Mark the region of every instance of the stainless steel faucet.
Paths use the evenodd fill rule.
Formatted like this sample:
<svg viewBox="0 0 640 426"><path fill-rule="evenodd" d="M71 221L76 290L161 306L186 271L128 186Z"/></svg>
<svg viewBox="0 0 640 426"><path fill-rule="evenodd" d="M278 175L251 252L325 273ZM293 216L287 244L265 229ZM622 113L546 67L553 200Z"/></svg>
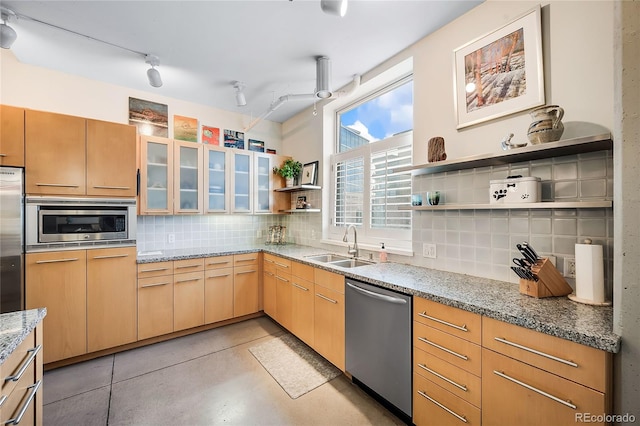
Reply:
<svg viewBox="0 0 640 426"><path fill-rule="evenodd" d="M344 242L348 243L348 235L349 229L353 228L354 238L354 244L352 249L350 245L348 245L348 254L353 255L354 259L359 257L359 251L357 241L357 230L354 224L349 224L344 234L343 241Z"/></svg>

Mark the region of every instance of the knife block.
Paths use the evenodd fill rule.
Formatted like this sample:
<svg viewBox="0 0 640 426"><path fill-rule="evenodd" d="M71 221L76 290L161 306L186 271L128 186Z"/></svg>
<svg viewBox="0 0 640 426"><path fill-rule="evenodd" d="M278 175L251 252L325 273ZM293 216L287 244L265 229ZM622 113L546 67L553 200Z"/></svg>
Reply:
<svg viewBox="0 0 640 426"><path fill-rule="evenodd" d="M538 277L538 281L530 280L521 278L519 284L519 289L520 293L537 298L541 298L557 296L563 296L572 293L572 289L562 275L550 261L547 257L537 261L536 264L531 266L531 271Z"/></svg>

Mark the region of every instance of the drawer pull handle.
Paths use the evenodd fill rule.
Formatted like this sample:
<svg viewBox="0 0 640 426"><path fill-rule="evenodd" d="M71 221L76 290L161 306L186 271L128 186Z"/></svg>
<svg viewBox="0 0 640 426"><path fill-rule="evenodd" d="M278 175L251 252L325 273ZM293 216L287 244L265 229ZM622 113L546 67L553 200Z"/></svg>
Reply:
<svg viewBox="0 0 640 426"><path fill-rule="evenodd" d="M255 261L258 259L256 258L249 258L245 259L237 259L234 261L239 262L250 262Z"/></svg>
<svg viewBox="0 0 640 426"><path fill-rule="evenodd" d="M215 275L213 275L206 278L211 278L226 277L230 275L228 272L227 274Z"/></svg>
<svg viewBox="0 0 640 426"><path fill-rule="evenodd" d="M94 188L99 189L107 189L124 190L128 190L131 188L127 186L106 186L94 185Z"/></svg>
<svg viewBox="0 0 640 426"><path fill-rule="evenodd" d="M268 275L272 277L274 276L274 274L270 272L267 271L263 272L267 275Z"/></svg>
<svg viewBox="0 0 640 426"><path fill-rule="evenodd" d="M320 297L321 298L334 304L335 304L339 303L335 300L331 299L327 297L317 293L316 296Z"/></svg>
<svg viewBox="0 0 640 426"><path fill-rule="evenodd" d="M419 367L436 376L454 386L466 392L468 391L468 389L465 385L461 385L454 381L444 376L429 368L425 365L419 363L418 365Z"/></svg>
<svg viewBox="0 0 640 426"><path fill-rule="evenodd" d="M160 286L167 285L171 283L169 282L160 282L162 283L149 284L141 286L141 288L146 288Z"/></svg>
<svg viewBox="0 0 640 426"><path fill-rule="evenodd" d="M5 378L5 382L12 381L16 382L20 380L20 379L24 374L28 368L32 363L43 346L38 345L33 348L28 350L30 353L29 357L27 358L19 369L14 375L8 376Z"/></svg>
<svg viewBox="0 0 640 426"><path fill-rule="evenodd" d="M426 314L426 310L425 312L418 313L419 316L442 324L456 329L464 332L468 332L468 330L466 327L466 323L461 326L456 325L432 316Z"/></svg>
<svg viewBox="0 0 640 426"><path fill-rule="evenodd" d="M277 279L285 282L289 282L289 280L279 276L276 276Z"/></svg>
<svg viewBox="0 0 640 426"><path fill-rule="evenodd" d="M5 425L11 424L18 425L24 416L27 410L29 405L31 404L35 397L42 383L42 379L32 385L26 388L31 390L31 392L24 404L19 411L17 416L15 418L7 420L5 423Z"/></svg>
<svg viewBox="0 0 640 426"><path fill-rule="evenodd" d="M234 273L237 275L243 274L254 273L258 271L255 270L251 270L247 271L243 271Z"/></svg>
<svg viewBox="0 0 640 426"><path fill-rule="evenodd" d="M287 265L276 262L273 262L278 266L284 268L289 268L289 266Z"/></svg>
<svg viewBox="0 0 640 426"><path fill-rule="evenodd" d="M200 278L194 278L192 279L176 280L176 283L181 283L192 282L200 280Z"/></svg>
<svg viewBox="0 0 640 426"><path fill-rule="evenodd" d="M437 348L448 353L464 360L468 360L468 356L461 354L458 353L447 348L430 341L425 338L421 337L418 337L418 340Z"/></svg>
<svg viewBox="0 0 640 426"><path fill-rule="evenodd" d="M275 263L273 260L267 259L265 257L264 261L268 263Z"/></svg>
<svg viewBox="0 0 640 426"><path fill-rule="evenodd" d="M4 403L5 403L8 398L8 396L6 395L2 395L0 398L0 409Z"/></svg>
<svg viewBox="0 0 640 426"><path fill-rule="evenodd" d="M293 282L292 281L292 285L295 287L300 289L304 291L308 291L308 289L300 285Z"/></svg>
<svg viewBox="0 0 640 426"><path fill-rule="evenodd" d="M463 416L456 413L452 410L430 397L425 393L422 391L418 390L418 394L430 401L450 414L454 416L463 422L468 423L467 419Z"/></svg>
<svg viewBox="0 0 640 426"><path fill-rule="evenodd" d="M554 356L522 345L512 342L500 337L494 337L494 340L515 347L544 357L573 367L578 367L578 364L570 360L567 360L560 358Z"/></svg>
<svg viewBox="0 0 640 426"><path fill-rule="evenodd" d="M568 401L563 400L555 396L536 388L532 386L507 375L502 372L494 370L493 373L503 378L526 388L537 393L553 400L557 402L575 410L577 409L577 406Z"/></svg>
<svg viewBox="0 0 640 426"><path fill-rule="evenodd" d="M153 269L149 269L138 271L141 273L153 272L164 271L169 270L169 268L157 268Z"/></svg>
<svg viewBox="0 0 640 426"><path fill-rule="evenodd" d="M130 255L126 254L120 254L118 255L112 255L96 256L92 259L104 259L121 258L127 257Z"/></svg>
<svg viewBox="0 0 640 426"><path fill-rule="evenodd" d="M200 267L200 265L184 265L182 266L177 266L174 268L178 269L195 268Z"/></svg>
<svg viewBox="0 0 640 426"><path fill-rule="evenodd" d="M36 264L40 264L55 263L66 262L77 261L80 259L76 258L67 258L63 259L59 259L47 260L42 260L36 261Z"/></svg>
<svg viewBox="0 0 640 426"><path fill-rule="evenodd" d="M6 154L0 153L0 157L5 157L8 155Z"/></svg>
<svg viewBox="0 0 640 426"><path fill-rule="evenodd" d="M208 266L212 265L216 265L227 264L231 262L229 261L218 261L216 262L211 262L206 265Z"/></svg>
<svg viewBox="0 0 640 426"><path fill-rule="evenodd" d="M61 184L43 183L36 183L36 186L53 187L57 187L74 188L78 188L79 186L80 185L68 184Z"/></svg>

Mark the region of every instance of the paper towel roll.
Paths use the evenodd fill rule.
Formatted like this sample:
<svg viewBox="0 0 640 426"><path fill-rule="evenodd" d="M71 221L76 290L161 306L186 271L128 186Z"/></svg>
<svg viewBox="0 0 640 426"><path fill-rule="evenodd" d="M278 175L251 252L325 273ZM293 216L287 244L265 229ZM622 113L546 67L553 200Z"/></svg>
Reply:
<svg viewBox="0 0 640 426"><path fill-rule="evenodd" d="M596 303L602 303L605 301L604 290L604 276L603 247L600 245L592 245L590 241L580 244L575 244L575 251L576 283L576 296L577 298Z"/></svg>

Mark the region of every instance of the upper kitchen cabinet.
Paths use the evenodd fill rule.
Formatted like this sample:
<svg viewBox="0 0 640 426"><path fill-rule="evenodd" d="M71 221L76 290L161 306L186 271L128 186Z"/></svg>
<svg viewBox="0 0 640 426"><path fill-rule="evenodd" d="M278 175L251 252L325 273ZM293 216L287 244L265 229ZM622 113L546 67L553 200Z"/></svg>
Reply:
<svg viewBox="0 0 640 426"><path fill-rule="evenodd" d="M140 185L139 214L144 215L166 215L173 214L173 141L165 138L148 136L140 136Z"/></svg>
<svg viewBox="0 0 640 426"><path fill-rule="evenodd" d="M136 133L135 127L128 125L87 119L80 117L37 111L25 110L25 153L26 193L37 195L77 195L120 197L134 197L136 193L135 137Z"/></svg>
<svg viewBox="0 0 640 426"><path fill-rule="evenodd" d="M253 169L252 152L248 151L230 150L231 162L233 166L231 169L232 173L232 183L233 193L231 199L231 211L234 213L252 213L253 201L252 175Z"/></svg>
<svg viewBox="0 0 640 426"><path fill-rule="evenodd" d="M94 120L87 120L86 162L87 166L86 182L87 186L87 195L110 197L135 197L137 192L136 161L136 127L117 123Z"/></svg>
<svg viewBox="0 0 640 426"><path fill-rule="evenodd" d="M283 161L289 157L258 153L254 153L254 162L255 166L254 175L254 196L255 200L254 209L254 213L276 213L290 208L290 198L288 194L273 191L282 187L283 179L272 172L273 168L280 165Z"/></svg>
<svg viewBox="0 0 640 426"><path fill-rule="evenodd" d="M228 212L229 208L229 187L228 156L230 155L228 150L214 145L204 145L204 183L203 187L205 196L203 201L205 213L221 213Z"/></svg>
<svg viewBox="0 0 640 426"><path fill-rule="evenodd" d="M26 193L40 195L86 195L86 122L84 118L38 111L25 110L25 154Z"/></svg>
<svg viewBox="0 0 640 426"><path fill-rule="evenodd" d="M174 173L174 214L198 214L203 212L203 145L190 142L174 141L174 164L175 168Z"/></svg>
<svg viewBox="0 0 640 426"><path fill-rule="evenodd" d="M24 128L25 120L24 116L25 112L24 108L11 107L13 106L0 105L0 165L7 166L24 167Z"/></svg>

